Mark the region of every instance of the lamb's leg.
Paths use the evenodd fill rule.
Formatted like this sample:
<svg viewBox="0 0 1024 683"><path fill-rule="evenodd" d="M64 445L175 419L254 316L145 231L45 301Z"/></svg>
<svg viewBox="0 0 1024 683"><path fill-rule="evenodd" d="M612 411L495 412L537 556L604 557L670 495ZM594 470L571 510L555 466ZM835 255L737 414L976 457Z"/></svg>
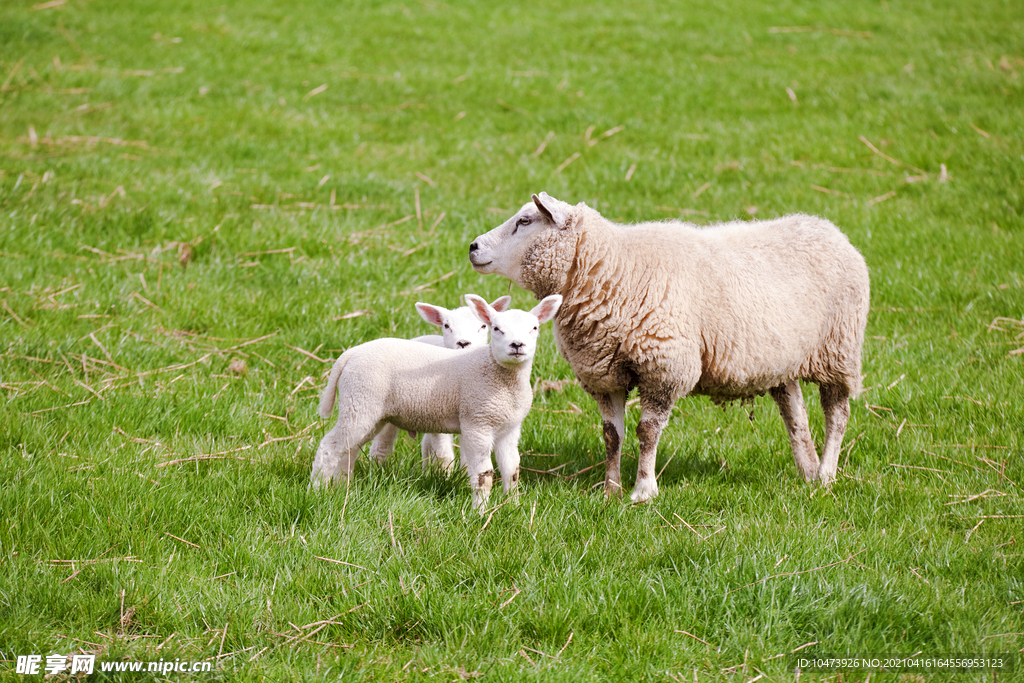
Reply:
<svg viewBox="0 0 1024 683"><path fill-rule="evenodd" d="M807 482L811 482L818 478L819 461L809 429L806 409L798 381L794 379L786 384L771 389L770 394L778 405L788 433L795 463Z"/></svg>
<svg viewBox="0 0 1024 683"><path fill-rule="evenodd" d="M836 384L822 384L819 389L821 401L826 423L826 434L820 466L818 470L818 479L823 486L829 486L835 478L838 466L838 459L842 441L847 427L850 411L848 390L845 386Z"/></svg>
<svg viewBox="0 0 1024 683"><path fill-rule="evenodd" d="M383 464L393 451L399 433L399 429L393 425L387 424L374 439L369 451L369 457L373 459L379 464Z"/></svg>
<svg viewBox="0 0 1024 683"><path fill-rule="evenodd" d="M517 425L512 429L498 437L495 444L495 457L502 479L504 493L507 495L511 493L518 495L518 489L520 458L518 447L521 426Z"/></svg>
<svg viewBox="0 0 1024 683"><path fill-rule="evenodd" d="M641 385L640 390L641 409L641 419L636 429L639 442L639 452L637 478L631 500L635 503L645 502L657 496L656 465L657 449L661 433L668 422L673 404L671 390L663 387L650 390Z"/></svg>
<svg viewBox="0 0 1024 683"><path fill-rule="evenodd" d="M311 475L311 483L314 488L319 488L333 482L340 482L350 477L352 473L361 448L371 437L353 442L336 426L325 435L318 448L313 463Z"/></svg>
<svg viewBox="0 0 1024 683"><path fill-rule="evenodd" d="M449 434L437 434L427 433L423 435L421 447L423 469L427 469L434 462L438 463L445 472L450 472L453 468L455 459L454 455L453 436Z"/></svg>
<svg viewBox="0 0 1024 683"><path fill-rule="evenodd" d="M473 494L472 499L472 507L483 516L493 483L494 470L491 464L490 454L493 446L493 435L485 431L478 431L464 428L461 439L461 448L465 461Z"/></svg>
<svg viewBox="0 0 1024 683"><path fill-rule="evenodd" d="M362 446L369 442L379 433L386 423L371 421L371 417L352 416L342 412L336 424L321 440L314 459L311 475L311 485L315 488L334 482L341 482L351 476Z"/></svg>
<svg viewBox="0 0 1024 683"><path fill-rule="evenodd" d="M606 449L606 474L604 491L606 498L618 497L622 494L620 467L621 450L625 435L625 414L626 390L621 390L610 394L599 394L593 395L596 401L603 420L603 432Z"/></svg>

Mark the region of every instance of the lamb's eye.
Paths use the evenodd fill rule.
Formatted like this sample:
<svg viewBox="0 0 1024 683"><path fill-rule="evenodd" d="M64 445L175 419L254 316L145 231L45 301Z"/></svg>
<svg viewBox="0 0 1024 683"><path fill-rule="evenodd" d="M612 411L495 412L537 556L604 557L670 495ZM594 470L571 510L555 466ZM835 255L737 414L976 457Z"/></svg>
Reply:
<svg viewBox="0 0 1024 683"><path fill-rule="evenodd" d="M449 329L451 329L449 325L448 324L444 324L443 327L445 329L451 330Z"/></svg>
<svg viewBox="0 0 1024 683"><path fill-rule="evenodd" d="M517 226L524 226L529 225L532 221L530 217L524 216L519 218L517 222Z"/></svg>
<svg viewBox="0 0 1024 683"><path fill-rule="evenodd" d="M500 328L494 326L492 331L496 333L501 333L501 332Z"/></svg>
<svg viewBox="0 0 1024 683"><path fill-rule="evenodd" d="M486 325L482 325L480 328L480 330L484 330L486 327Z"/></svg>

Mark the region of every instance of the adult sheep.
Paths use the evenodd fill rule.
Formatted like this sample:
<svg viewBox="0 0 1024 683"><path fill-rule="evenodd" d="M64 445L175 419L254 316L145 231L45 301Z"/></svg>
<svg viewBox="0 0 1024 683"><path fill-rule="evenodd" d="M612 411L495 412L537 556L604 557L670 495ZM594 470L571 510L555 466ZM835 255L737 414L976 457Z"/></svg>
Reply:
<svg viewBox="0 0 1024 683"><path fill-rule="evenodd" d="M869 306L869 280L866 262L841 231L825 219L803 215L753 222L735 222L705 227L673 221L618 225L582 203L572 206L541 192L505 223L472 241L469 259L478 273L503 275L540 298L557 293L564 298L555 320L556 343L586 391L596 399L602 417L607 457L605 493L610 496L620 493L620 461L627 392L638 387L642 416L637 428L640 461L632 501L643 502L658 494L655 466L658 441L678 397L702 393L717 403L769 393L781 409L796 464L806 480L828 486L836 476L838 456L849 417L849 398L861 392L861 351ZM818 383L827 432L820 462L813 442L798 379Z"/></svg>

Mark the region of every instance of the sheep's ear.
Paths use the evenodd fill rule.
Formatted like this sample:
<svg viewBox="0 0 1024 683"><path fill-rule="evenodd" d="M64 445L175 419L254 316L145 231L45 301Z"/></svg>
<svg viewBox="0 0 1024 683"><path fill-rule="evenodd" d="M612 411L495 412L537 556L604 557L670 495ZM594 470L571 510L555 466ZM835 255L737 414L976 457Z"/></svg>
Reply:
<svg viewBox="0 0 1024 683"><path fill-rule="evenodd" d="M497 312L489 306L486 301L478 296L471 294L466 294L464 300L471 310L479 319L490 327L493 327L493 317Z"/></svg>
<svg viewBox="0 0 1024 683"><path fill-rule="evenodd" d="M540 212L555 224L558 229L565 228L568 221L568 215L560 205L562 203L543 192L538 195L536 194L532 195L532 200Z"/></svg>
<svg viewBox="0 0 1024 683"><path fill-rule="evenodd" d="M443 325L443 317L448 312L445 308L425 303L416 303L415 306L420 315L426 322L439 327Z"/></svg>
<svg viewBox="0 0 1024 683"><path fill-rule="evenodd" d="M550 295L542 300L531 312L538 320L540 325L552 319L559 308L563 299L561 295Z"/></svg>
<svg viewBox="0 0 1024 683"><path fill-rule="evenodd" d="M489 305L496 311L502 312L508 309L511 302L511 296L506 295L497 299Z"/></svg>

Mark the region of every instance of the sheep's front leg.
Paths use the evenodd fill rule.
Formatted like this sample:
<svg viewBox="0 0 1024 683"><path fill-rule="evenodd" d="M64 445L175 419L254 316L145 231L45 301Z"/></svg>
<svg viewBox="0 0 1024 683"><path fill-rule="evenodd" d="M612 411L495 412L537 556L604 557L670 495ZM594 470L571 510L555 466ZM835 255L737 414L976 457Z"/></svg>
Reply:
<svg viewBox="0 0 1024 683"><path fill-rule="evenodd" d="M495 444L495 458L502 478L504 494L508 495L512 493L518 495L518 489L520 458L518 447L520 435L520 424L498 437Z"/></svg>
<svg viewBox="0 0 1024 683"><path fill-rule="evenodd" d="M829 486L835 478L838 467L838 459L842 442L847 426L850 413L848 389L842 385L823 385L819 389L822 406L826 422L826 433L822 456L817 478L823 486Z"/></svg>
<svg viewBox="0 0 1024 683"><path fill-rule="evenodd" d="M488 432L481 432L466 428L461 435L461 448L467 469L472 490L472 507L483 516L493 483L494 471L491 464L490 453L494 443L493 435Z"/></svg>
<svg viewBox="0 0 1024 683"><path fill-rule="evenodd" d="M619 497L622 491L620 469L621 450L625 435L625 414L626 390L622 390L609 394L595 394L594 396L603 420L603 432L606 449L606 474L604 491L606 498Z"/></svg>
<svg viewBox="0 0 1024 683"><path fill-rule="evenodd" d="M812 482L818 477L819 461L809 429L806 409L798 381L794 379L769 391L778 406L786 427L795 461L806 482Z"/></svg>
<svg viewBox="0 0 1024 683"><path fill-rule="evenodd" d="M657 496L656 466L657 450L661 432L668 423L674 401L670 388L662 387L651 389L641 386L640 391L641 409L642 407L641 419L637 427L637 434L639 442L639 452L637 476L635 487L630 499L635 503L645 502Z"/></svg>

